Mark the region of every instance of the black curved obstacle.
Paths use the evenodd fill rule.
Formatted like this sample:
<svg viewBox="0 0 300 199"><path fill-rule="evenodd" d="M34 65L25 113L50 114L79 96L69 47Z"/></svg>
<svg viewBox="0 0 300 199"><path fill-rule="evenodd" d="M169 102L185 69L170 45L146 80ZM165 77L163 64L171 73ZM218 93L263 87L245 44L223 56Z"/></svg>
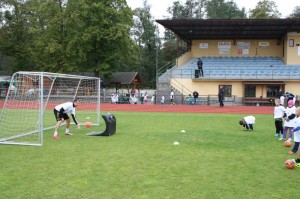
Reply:
<svg viewBox="0 0 300 199"><path fill-rule="evenodd" d="M92 136L109 136L115 133L116 131L116 120L115 116L109 113L102 115L103 120L104 119L106 126L106 127L105 131L101 132L93 132L85 135Z"/></svg>

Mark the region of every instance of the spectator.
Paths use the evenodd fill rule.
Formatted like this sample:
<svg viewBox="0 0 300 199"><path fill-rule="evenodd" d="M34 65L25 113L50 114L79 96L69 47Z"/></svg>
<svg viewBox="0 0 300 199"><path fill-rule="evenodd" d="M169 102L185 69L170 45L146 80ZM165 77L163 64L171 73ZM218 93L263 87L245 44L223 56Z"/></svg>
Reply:
<svg viewBox="0 0 300 199"><path fill-rule="evenodd" d="M193 98L191 94L189 94L189 96L187 100L190 105L194 104L193 103Z"/></svg>
<svg viewBox="0 0 300 199"><path fill-rule="evenodd" d="M31 96L32 95L34 95L35 91L36 90L32 88L28 90L24 93Z"/></svg>
<svg viewBox="0 0 300 199"><path fill-rule="evenodd" d="M292 93L286 92L286 94L287 104L291 99L293 102L293 106L295 103L295 97Z"/></svg>
<svg viewBox="0 0 300 199"><path fill-rule="evenodd" d="M154 94L151 98L151 103L154 104L155 104L155 98Z"/></svg>
<svg viewBox="0 0 300 199"><path fill-rule="evenodd" d="M145 92L144 97L144 103L146 104L148 100L148 94L149 93Z"/></svg>
<svg viewBox="0 0 300 199"><path fill-rule="evenodd" d="M137 104L137 98L134 96L136 95L132 96L134 97L130 96L129 102L132 104Z"/></svg>
<svg viewBox="0 0 300 199"><path fill-rule="evenodd" d="M134 97L135 95L135 89L133 88L132 87L131 91L130 95L131 93L131 97Z"/></svg>
<svg viewBox="0 0 300 199"><path fill-rule="evenodd" d="M5 96L7 96L10 83L7 81L5 81L4 84L5 92Z"/></svg>
<svg viewBox="0 0 300 199"><path fill-rule="evenodd" d="M170 96L170 101L171 105L175 104L174 101L174 93L173 89L171 89Z"/></svg>
<svg viewBox="0 0 300 199"><path fill-rule="evenodd" d="M199 94L196 90L193 92L194 101L194 105L196 105L198 100Z"/></svg>
<svg viewBox="0 0 300 199"><path fill-rule="evenodd" d="M279 99L280 99L280 105L285 106L285 96L282 94Z"/></svg>
<svg viewBox="0 0 300 199"><path fill-rule="evenodd" d="M224 107L224 102L223 104L224 96L224 90L223 86L220 86L220 89L218 95L220 106L220 107Z"/></svg>
<svg viewBox="0 0 300 199"><path fill-rule="evenodd" d="M277 98L280 99L283 94L282 90L279 90L277 94Z"/></svg>
<svg viewBox="0 0 300 199"><path fill-rule="evenodd" d="M163 104L165 103L165 99L163 95L161 98L161 99L160 103Z"/></svg>
<svg viewBox="0 0 300 199"><path fill-rule="evenodd" d="M204 77L203 70L203 61L200 59L202 58L198 58L197 64L199 72L199 76L200 76Z"/></svg>
<svg viewBox="0 0 300 199"><path fill-rule="evenodd" d="M145 94L143 89L141 89L140 96L140 101L142 105L144 102L144 96Z"/></svg>
<svg viewBox="0 0 300 199"><path fill-rule="evenodd" d="M118 94L116 93L117 94L112 94L111 99L111 103L116 104L118 103Z"/></svg>

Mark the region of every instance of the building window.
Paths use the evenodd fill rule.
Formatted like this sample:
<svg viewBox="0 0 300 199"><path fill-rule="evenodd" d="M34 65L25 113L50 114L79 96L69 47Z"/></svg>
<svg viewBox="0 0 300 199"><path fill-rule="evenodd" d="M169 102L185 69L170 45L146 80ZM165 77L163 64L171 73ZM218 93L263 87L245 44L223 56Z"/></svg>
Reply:
<svg viewBox="0 0 300 199"><path fill-rule="evenodd" d="M276 85L268 85L267 88L267 97L277 97L277 95L280 89L280 86Z"/></svg>
<svg viewBox="0 0 300 199"><path fill-rule="evenodd" d="M289 47L294 47L294 39L289 39Z"/></svg>
<svg viewBox="0 0 300 199"><path fill-rule="evenodd" d="M220 87L223 86L224 90L224 97L232 97L232 85L219 85L219 89L220 91Z"/></svg>
<svg viewBox="0 0 300 199"><path fill-rule="evenodd" d="M246 85L245 88L245 97L256 97L256 86L254 85Z"/></svg>

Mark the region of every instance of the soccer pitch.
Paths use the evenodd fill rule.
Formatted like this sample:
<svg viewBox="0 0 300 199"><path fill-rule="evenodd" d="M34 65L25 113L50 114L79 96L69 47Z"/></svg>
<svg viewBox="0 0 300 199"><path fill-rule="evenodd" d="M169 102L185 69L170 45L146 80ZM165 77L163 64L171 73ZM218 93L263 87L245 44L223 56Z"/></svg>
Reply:
<svg viewBox="0 0 300 199"><path fill-rule="evenodd" d="M26 146L0 145L0 188L1 198L117 198L211 198L291 198L299 196L298 183L299 169L288 170L284 166L285 160L297 156L287 154L289 148L283 146L283 142L274 137L274 123L272 115L255 115L256 121L253 132L245 132L238 122L245 115L235 114L156 113L123 112L113 112L117 121L117 133L109 137L102 137L86 136L86 134L95 131L102 131L106 128L103 119L100 127L82 128L78 131L73 124L71 129L75 136L63 136L65 126L60 129L61 140L52 140L53 130L44 131L44 146L40 147ZM176 140L180 145L172 145ZM183 134L181 130L187 131Z"/></svg>

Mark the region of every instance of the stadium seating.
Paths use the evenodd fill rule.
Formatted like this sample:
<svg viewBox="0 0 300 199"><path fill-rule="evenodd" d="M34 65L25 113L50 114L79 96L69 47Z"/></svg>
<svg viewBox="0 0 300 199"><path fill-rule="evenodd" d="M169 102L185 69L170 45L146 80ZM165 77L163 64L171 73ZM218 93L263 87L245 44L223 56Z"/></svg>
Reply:
<svg viewBox="0 0 300 199"><path fill-rule="evenodd" d="M286 65L283 60L279 57L275 56L254 57L240 56L219 56L215 57L211 56L204 56L201 58L203 62L204 77L199 78L212 79L277 79L300 79L300 65ZM180 66L172 69L172 77L191 78L195 78L195 70L197 70L197 58L192 58Z"/></svg>

